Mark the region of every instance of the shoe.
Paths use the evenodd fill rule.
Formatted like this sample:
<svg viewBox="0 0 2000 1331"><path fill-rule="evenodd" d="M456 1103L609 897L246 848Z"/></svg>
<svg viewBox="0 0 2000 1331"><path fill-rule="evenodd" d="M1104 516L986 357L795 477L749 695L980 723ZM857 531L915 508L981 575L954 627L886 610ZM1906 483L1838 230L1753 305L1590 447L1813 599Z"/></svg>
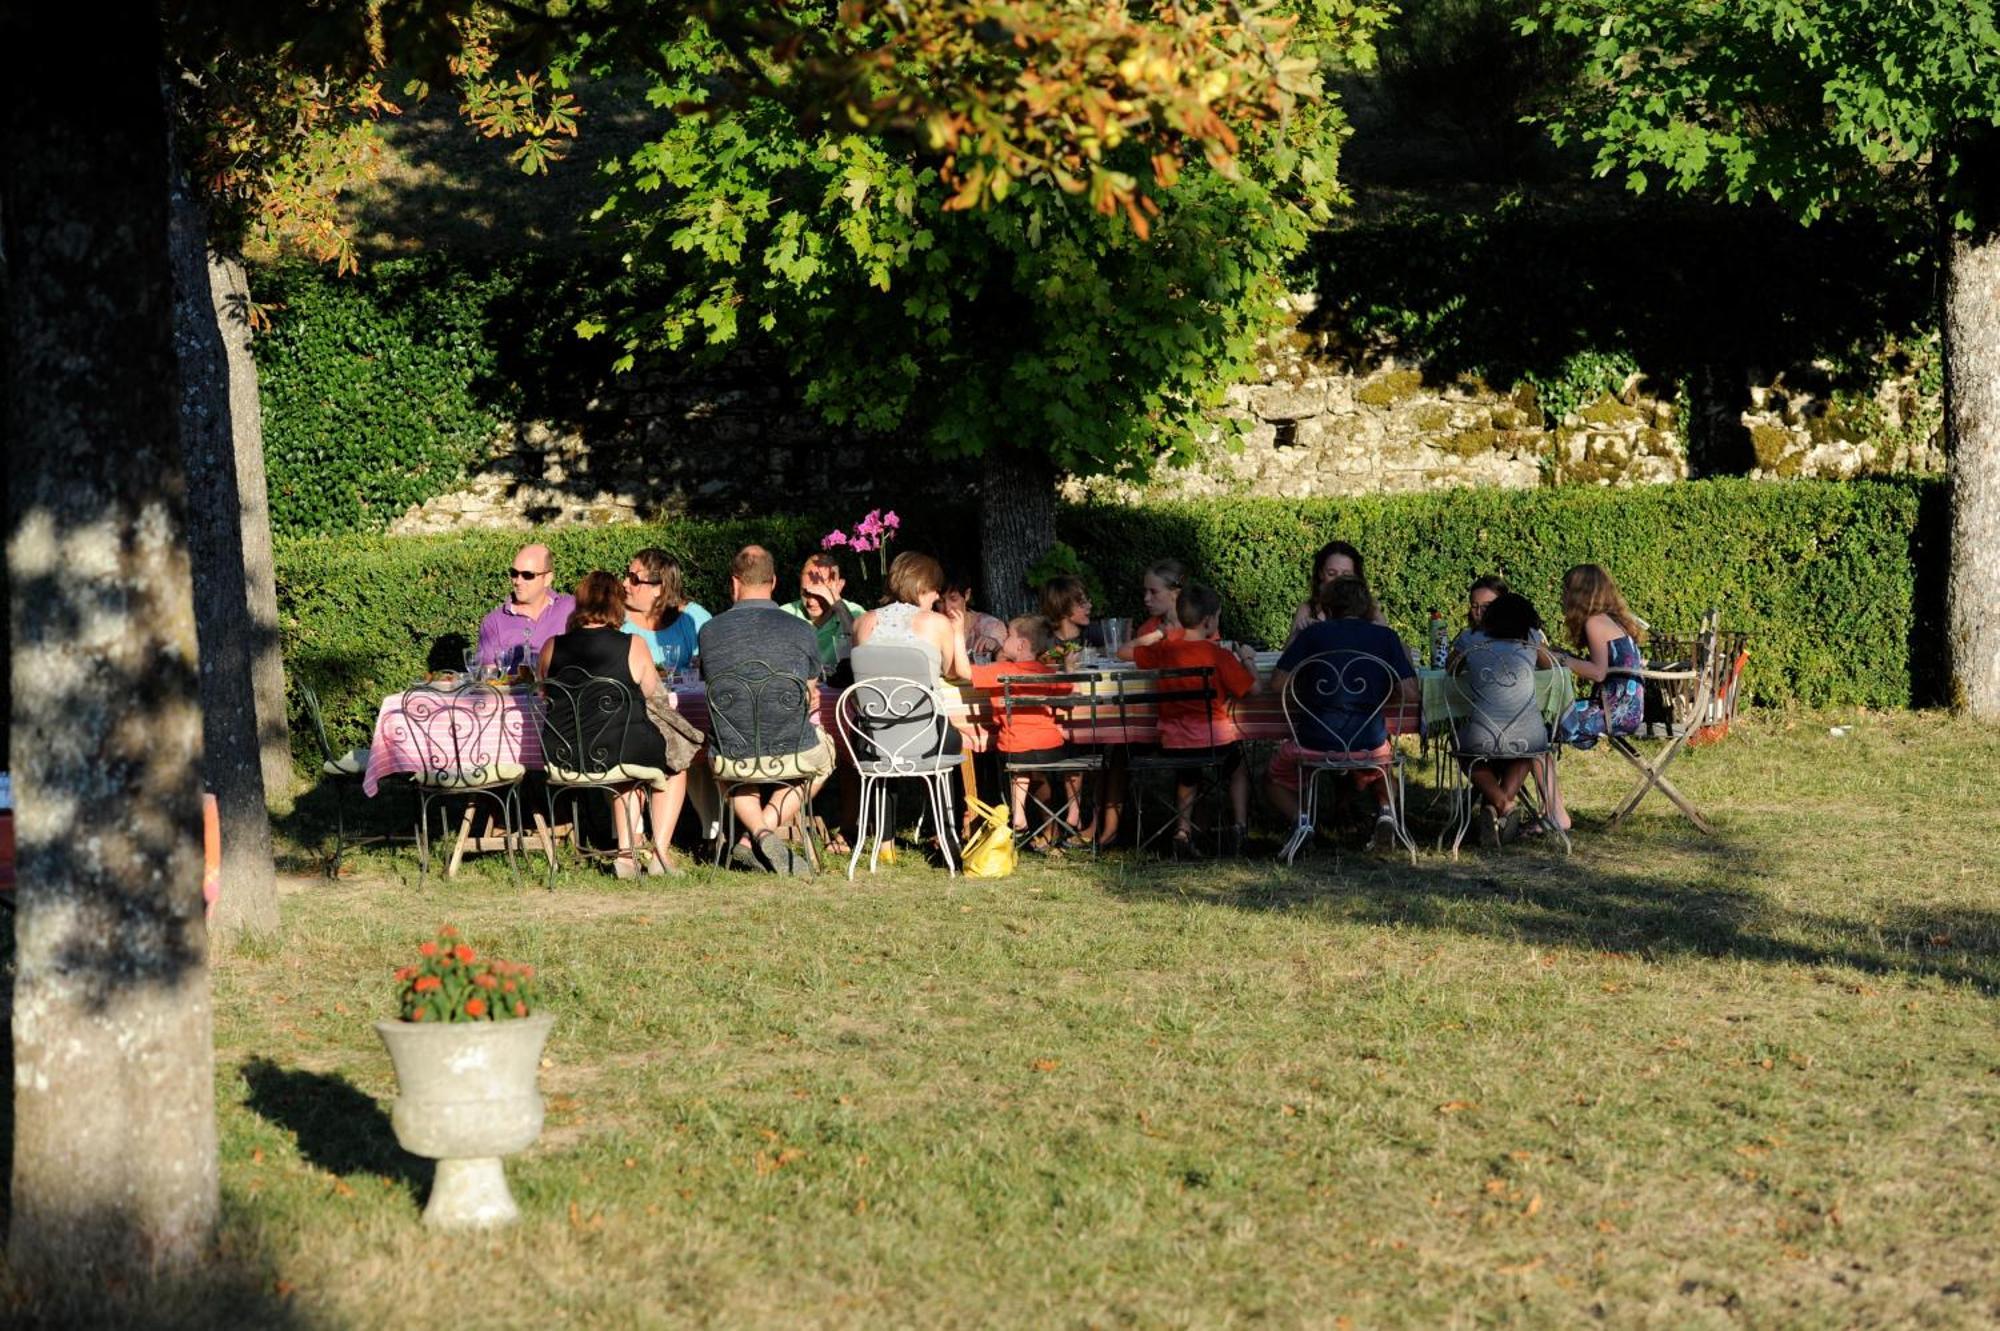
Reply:
<svg viewBox="0 0 2000 1331"><path fill-rule="evenodd" d="M646 876L679 877L685 876L685 871L670 854L664 855L656 851L648 851L639 858L639 867Z"/></svg>
<svg viewBox="0 0 2000 1331"><path fill-rule="evenodd" d="M738 840L731 850L728 859L732 866L751 871L760 871L764 868L750 842L746 840Z"/></svg>
<svg viewBox="0 0 2000 1331"><path fill-rule="evenodd" d="M755 844L758 861L773 873L791 876L812 876L812 869L809 859L801 853L794 852L785 840L775 832L767 830L758 834Z"/></svg>
<svg viewBox="0 0 2000 1331"><path fill-rule="evenodd" d="M1229 858L1243 858L1248 829L1244 825L1238 824L1229 828L1224 834L1223 855Z"/></svg>
<svg viewBox="0 0 2000 1331"><path fill-rule="evenodd" d="M640 875L640 869L632 854L628 852L618 855L613 862L613 868L615 877L620 880L637 879Z"/></svg>
<svg viewBox="0 0 2000 1331"><path fill-rule="evenodd" d="M1517 803L1502 819L1497 830L1498 840L1501 845L1510 844L1522 838L1525 821L1523 807Z"/></svg>
<svg viewBox="0 0 2000 1331"><path fill-rule="evenodd" d="M1377 816L1367 849L1373 852L1395 851L1398 847L1399 840L1393 815L1384 813Z"/></svg>
<svg viewBox="0 0 2000 1331"><path fill-rule="evenodd" d="M1474 815L1474 828L1478 844L1484 849L1493 850L1499 849L1501 844L1499 826L1491 806L1481 803Z"/></svg>
<svg viewBox="0 0 2000 1331"><path fill-rule="evenodd" d="M1171 857L1177 861L1199 861L1205 858L1190 836L1175 835L1171 842Z"/></svg>

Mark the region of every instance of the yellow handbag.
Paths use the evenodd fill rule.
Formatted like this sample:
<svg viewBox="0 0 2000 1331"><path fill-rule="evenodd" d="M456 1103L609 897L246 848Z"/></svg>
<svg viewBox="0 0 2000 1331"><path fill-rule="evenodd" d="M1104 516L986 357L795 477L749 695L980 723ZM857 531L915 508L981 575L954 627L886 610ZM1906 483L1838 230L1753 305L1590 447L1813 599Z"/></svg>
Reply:
<svg viewBox="0 0 2000 1331"><path fill-rule="evenodd" d="M968 806L980 824L963 846L963 870L968 877L983 878L1000 878L1010 875L1016 867L1017 856L1007 808L973 799Z"/></svg>

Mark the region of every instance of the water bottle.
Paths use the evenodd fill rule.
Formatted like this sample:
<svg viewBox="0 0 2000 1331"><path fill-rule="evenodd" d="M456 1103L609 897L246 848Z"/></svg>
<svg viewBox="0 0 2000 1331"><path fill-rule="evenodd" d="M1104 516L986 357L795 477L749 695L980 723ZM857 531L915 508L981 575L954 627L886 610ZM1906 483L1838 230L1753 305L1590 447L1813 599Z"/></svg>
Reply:
<svg viewBox="0 0 2000 1331"><path fill-rule="evenodd" d="M1448 654L1448 637L1446 627L1441 613L1434 608L1430 613L1429 637L1430 643L1430 668L1442 670L1445 666Z"/></svg>

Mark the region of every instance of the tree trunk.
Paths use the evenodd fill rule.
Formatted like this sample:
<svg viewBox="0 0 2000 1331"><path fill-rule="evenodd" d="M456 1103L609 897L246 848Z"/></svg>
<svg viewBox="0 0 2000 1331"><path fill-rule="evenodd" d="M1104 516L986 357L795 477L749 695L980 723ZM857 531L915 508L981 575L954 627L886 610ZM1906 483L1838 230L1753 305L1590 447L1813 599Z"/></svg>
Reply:
<svg viewBox="0 0 2000 1331"><path fill-rule="evenodd" d="M276 931L278 907L260 735L262 714L254 678L259 661L275 653L275 613L264 619L252 611L245 547L251 507L240 483L236 374L223 342L231 320L244 321L245 311L228 309L227 271L208 251L205 208L183 172L175 170L170 232L174 279L175 343L181 372L180 423L189 502L187 535L198 637L203 730L203 782L217 799L221 828L222 865L213 925L219 934ZM261 569L268 580L270 561L267 516ZM266 513L261 491L253 498L258 514ZM254 411L254 371L248 394ZM289 790L289 770L278 789Z"/></svg>
<svg viewBox="0 0 2000 1331"><path fill-rule="evenodd" d="M9 651L18 873L12 1028L14 1129L8 1257L18 1275L84 1289L198 1261L211 1251L218 1211L210 1004L201 895L200 718L191 578L185 544L169 227L169 140L160 81L159 15L141 10L107 31L102 13L85 6L35 4L0 9L4 49L27 53L6 103L0 188L7 298L0 338L7 366ZM89 95L80 95L73 68L49 53L90 51Z"/></svg>
<svg viewBox="0 0 2000 1331"><path fill-rule="evenodd" d="M1986 720L2000 720L2000 150L1979 165L1990 169L1982 186L1986 196L1974 211L1981 224L1974 232L1947 235L1944 243L1943 322L1946 424L1952 494L1952 520L1946 594L1952 704Z"/></svg>
<svg viewBox="0 0 2000 1331"><path fill-rule="evenodd" d="M293 767L275 585L275 571L257 375L251 347L250 296L245 267L239 255L208 251L210 292L228 369L230 432L240 516L239 528L252 643L251 677L255 697L266 804L286 812L292 805Z"/></svg>
<svg viewBox="0 0 2000 1331"><path fill-rule="evenodd" d="M994 449L983 458L980 494L980 548L985 602L990 612L1004 619L1033 610L1035 602L1027 583L1027 569L1055 543L1055 472L1044 455Z"/></svg>

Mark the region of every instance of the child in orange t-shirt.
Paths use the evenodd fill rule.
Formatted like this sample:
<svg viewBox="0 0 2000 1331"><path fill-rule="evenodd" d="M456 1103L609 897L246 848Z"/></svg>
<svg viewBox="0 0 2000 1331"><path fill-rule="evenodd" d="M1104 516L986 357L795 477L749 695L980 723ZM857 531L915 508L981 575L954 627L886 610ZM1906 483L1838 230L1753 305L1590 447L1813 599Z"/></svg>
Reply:
<svg viewBox="0 0 2000 1331"><path fill-rule="evenodd" d="M1220 598L1209 588L1191 584L1180 591L1176 606L1181 636L1138 646L1133 659L1143 669L1207 668L1213 671L1213 690L1205 697L1195 690L1187 701L1165 700L1158 705L1162 750L1195 751L1218 759L1228 784L1234 823L1227 841L1232 853L1239 853L1247 823L1249 790L1247 770L1240 748L1241 736L1227 704L1253 691L1257 683L1248 647L1234 653L1218 642ZM1200 772L1191 766L1176 772L1179 813L1172 847L1176 858L1196 858L1191 815Z"/></svg>
<svg viewBox="0 0 2000 1331"><path fill-rule="evenodd" d="M1038 615L1026 615L1009 621L996 662L972 665L972 682L976 688L993 691L999 723L996 748L1007 758L1019 762L1053 761L1069 756L1068 741L1049 708L1017 705L1009 715L999 711L998 696L1003 690L1001 678L1057 673L1054 667L1038 659L1052 645L1047 621ZM1008 779L1012 826L1017 834L1027 831L1026 802L1032 775L1023 772ZM1065 776L1066 820L1070 829L1079 826L1082 778L1080 773ZM1036 798L1045 802L1052 798L1052 789L1046 776L1032 776ZM1051 684L1035 692L1058 693L1071 691L1068 684Z"/></svg>

